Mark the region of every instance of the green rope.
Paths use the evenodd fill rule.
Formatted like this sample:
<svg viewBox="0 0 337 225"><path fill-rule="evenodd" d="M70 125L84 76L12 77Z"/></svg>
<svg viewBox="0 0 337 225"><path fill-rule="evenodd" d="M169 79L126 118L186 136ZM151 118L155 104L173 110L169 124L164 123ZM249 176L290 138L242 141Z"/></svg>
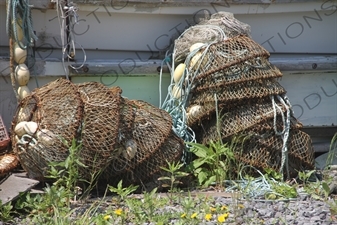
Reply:
<svg viewBox="0 0 337 225"><path fill-rule="evenodd" d="M30 45L33 40L37 40L38 39L34 32L32 23L32 19L30 11L31 11L28 0L27 1L19 0L7 0L7 10L6 27L6 31L9 36L14 38L14 41L18 44L21 49L27 49L27 46ZM22 43L19 39L17 31L18 22L20 19L22 23L21 28L23 32L24 37L23 41L26 43Z"/></svg>

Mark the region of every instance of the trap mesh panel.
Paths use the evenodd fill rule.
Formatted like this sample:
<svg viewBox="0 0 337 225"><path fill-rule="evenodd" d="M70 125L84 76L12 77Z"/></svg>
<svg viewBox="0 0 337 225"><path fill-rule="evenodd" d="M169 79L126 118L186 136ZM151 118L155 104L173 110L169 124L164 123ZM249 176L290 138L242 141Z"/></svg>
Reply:
<svg viewBox="0 0 337 225"><path fill-rule="evenodd" d="M221 125L221 134L223 139L241 131L260 123L265 120L274 117L274 110L271 99L267 96L266 98L248 102L244 102L239 105L236 102L235 105L230 105L221 107L221 111L219 113L219 118ZM193 128L197 130L198 122L203 120L204 114L200 114L199 118L195 117L188 117L189 125ZM278 103L277 104L282 111L283 114L286 110L282 104ZM213 104L213 109L207 114L214 113L215 107ZM206 135L212 134L214 132L210 132ZM278 115L282 112L277 111Z"/></svg>
<svg viewBox="0 0 337 225"><path fill-rule="evenodd" d="M59 79L33 91L32 94L22 100L19 105L16 113L13 119L12 126L12 142L14 151L18 156L22 166L28 173L30 177L42 180L45 174L45 170L49 162L54 161L64 161L68 155L68 146L63 141L71 143L72 139L77 137L77 132L81 124L82 108L82 103L76 87L70 82L64 79ZM30 135L26 134L21 137L15 135L14 129L17 124L23 121L32 121L37 123L38 128L35 133Z"/></svg>
<svg viewBox="0 0 337 225"><path fill-rule="evenodd" d="M206 55L202 58L202 62L196 65L200 65L202 67L194 66L190 68L192 72L197 69L201 80L209 74L215 72L246 61L252 59L259 57L269 58L270 54L261 46L250 38L246 36L237 36L226 40L212 44L211 44L204 54ZM201 49L200 52L204 51L204 49Z"/></svg>
<svg viewBox="0 0 337 225"><path fill-rule="evenodd" d="M272 127L272 121L269 121L269 129L265 124L261 125L266 129L258 131L246 131L247 139L243 141L243 143L237 144L234 149L236 158L241 162L247 165L250 165L262 171L266 168L271 168L277 171L279 170L282 162L282 153L283 141L281 136L276 135ZM314 169L314 152L311 144L311 140L309 135L297 129L291 129L289 135L287 146L288 158L287 162L289 166L289 173L292 178L298 175L298 171L302 171L308 169Z"/></svg>
<svg viewBox="0 0 337 225"><path fill-rule="evenodd" d="M112 177L118 174L123 173L126 171L135 170L142 163L148 164L151 156L158 154L157 153L164 142L168 141L168 139L173 138L171 134L172 130L172 120L170 115L165 111L157 108L146 102L133 100L123 99L123 104L121 107L121 128L119 132L119 144L116 146L119 152L118 156L113 159L104 173L105 173L104 177ZM181 148L179 152L183 152Z"/></svg>
<svg viewBox="0 0 337 225"><path fill-rule="evenodd" d="M278 171L280 169L282 156L283 139L278 135L276 135L274 128L274 118L273 117L267 117L262 120L258 120L251 126L246 125L243 120L237 126L234 131L230 131L226 125L232 126L227 120L234 120L229 117L226 120L222 121L221 130L222 139L226 142L230 142L236 159L240 162L246 165L250 165L262 171L265 168L271 168ZM314 169L314 151L311 145L311 140L309 135L299 130L302 126L295 118L291 118L291 123L290 132L287 144L288 152L288 160L290 176L296 176L298 172L304 169ZM216 127L216 118L214 117L209 121L203 120L202 129L201 127L196 131L199 138L199 142L206 144L211 140L218 140L219 138ZM284 127L280 114L279 114L276 121L276 130L281 132ZM257 171L252 170L250 171L244 171L253 173ZM259 115L257 111L254 115Z"/></svg>
<svg viewBox="0 0 337 225"><path fill-rule="evenodd" d="M200 92L209 89L218 88L219 86L223 86L256 80L266 79L271 78L277 78L283 76L279 69L269 63L268 59L261 57L249 59L241 63L233 65L218 71L212 72L208 72L204 74L200 75L195 78L196 92Z"/></svg>
<svg viewBox="0 0 337 225"><path fill-rule="evenodd" d="M79 84L78 87L84 106L83 116L82 121L83 121L81 139L82 137L82 145L80 161L89 167L81 169L81 171L86 178L90 178L93 173L99 172L104 168L105 168L116 153L115 146L118 139L120 109L121 89L117 87L110 89L102 84L94 82L89 82L87 83Z"/></svg>
<svg viewBox="0 0 337 225"><path fill-rule="evenodd" d="M182 151L185 147L182 139L178 137L171 131L169 135L154 154L151 155L147 160L142 162L138 164L132 169L127 169L122 173L116 176L110 177L110 183L115 185L121 180L123 180L123 185L129 185L135 183L144 183L152 179L156 174L161 174L162 170L161 167L167 167L167 162L176 162L180 161L182 155Z"/></svg>
<svg viewBox="0 0 337 225"><path fill-rule="evenodd" d="M187 55L188 55L190 46L196 43L207 43L221 41L226 37L229 38L234 37L239 35L243 35L250 36L250 26L241 22L234 18L233 13L217 13L212 15L210 20L203 21L198 25L191 27L179 38L175 42L175 46L176 62L183 62Z"/></svg>
<svg viewBox="0 0 337 225"><path fill-rule="evenodd" d="M274 111L273 106L269 97L268 98L250 102L243 103L243 104L236 107L231 107L223 108L219 111L219 115L221 138L225 139L239 133L257 126L262 129L265 122L269 120L274 118ZM216 125L217 125L217 118L214 112L209 118L205 118L199 122L201 124L194 124L194 129L198 135L198 139L201 143L206 144L211 140L215 140L219 139L219 136ZM279 108L276 112L278 117L282 118L280 110L281 110L283 115L285 115L286 110L284 106L277 102Z"/></svg>
<svg viewBox="0 0 337 225"><path fill-rule="evenodd" d="M219 86L221 87L205 90L202 92L192 92L191 104L199 104L211 102L215 102L216 98L219 103L223 103L233 101L241 101L245 99L263 98L272 95L280 95L286 93L285 89L277 82L272 78L271 79L267 79L251 81L243 83L236 84L225 86Z"/></svg>

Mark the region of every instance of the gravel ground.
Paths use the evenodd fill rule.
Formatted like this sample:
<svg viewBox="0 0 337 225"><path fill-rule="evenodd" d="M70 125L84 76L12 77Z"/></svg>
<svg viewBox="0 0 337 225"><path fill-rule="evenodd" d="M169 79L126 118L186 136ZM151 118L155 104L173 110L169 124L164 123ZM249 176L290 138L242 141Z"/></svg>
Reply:
<svg viewBox="0 0 337 225"><path fill-rule="evenodd" d="M326 225L337 224L337 219L332 216L328 205L324 202L315 200L304 194L300 194L297 199L283 201L261 200L240 200L231 198L227 196L223 197L219 193L216 195L208 195L215 199L210 201L214 204L223 205L229 207L229 215L224 224L240 225L247 224L255 224L276 225L280 224L295 225ZM183 213L182 207L175 205L168 205L162 208L156 210L159 213L166 211L175 211ZM81 214L90 207L91 203L87 203L76 206L76 214ZM217 216L213 215L212 219L209 221L199 218L200 224L210 225L217 224ZM100 206L98 213L104 213L107 206L112 203L108 201ZM14 223L4 223L0 222L0 225L15 224L24 224L18 217ZM177 221L172 220L170 224L176 224ZM149 223L146 225L156 225L153 223ZM114 224L121 224L116 221ZM141 196L136 197L141 199ZM186 224L190 224L187 221Z"/></svg>
<svg viewBox="0 0 337 225"><path fill-rule="evenodd" d="M198 205L204 203L206 198L210 206L218 205L221 206L227 206L229 210L229 215L224 224L239 225L263 224L266 225L279 225L283 224L292 225L328 225L337 224L337 218L331 214L330 208L327 202L318 200L311 197L301 189L297 189L298 197L290 200L283 200L245 199L240 199L236 197L232 198L233 194L220 192L213 189L201 190L194 190L190 192L191 195L196 204L194 208L199 209ZM174 211L180 214L184 213L183 208L180 204L174 203L160 208L156 209L156 213L170 212ZM74 206L75 210L75 214L81 215L95 202L100 199L94 198L84 203L76 203ZM108 196L106 201L102 201L96 213L105 214L108 207L114 206L111 201L112 197ZM208 225L217 224L217 216L215 213L210 221L206 221L203 214L198 216L200 223ZM15 222L9 223L4 223L0 221L0 225L14 224L19 225L26 225L21 219L16 218ZM334 170L330 176L334 182L337 191L337 170ZM157 198L167 198L168 193L159 193ZM135 194L129 197L143 199L143 195L139 194ZM173 219L170 224L175 224L178 222ZM181 198L187 198L186 191ZM120 222L116 221L112 224L120 224ZM146 225L155 225L153 222ZM137 224L129 223L129 225L139 225ZM187 220L186 224L190 224Z"/></svg>
<svg viewBox="0 0 337 225"><path fill-rule="evenodd" d="M229 210L229 216L224 224L241 225L261 224L268 225L276 225L280 224L295 225L328 225L337 224L337 220L331 214L330 209L327 203L310 198L307 194L300 194L297 199L283 201L261 200L239 200L227 197L217 196L213 196L214 200L212 203L215 204L228 206ZM163 208L157 209L158 214L164 211L177 211L183 213L182 208L176 205L168 205ZM213 215L211 221L200 220L200 224L213 225L217 224L217 215ZM170 224L176 224L176 221L172 220ZM155 225L153 222L146 225ZM197 206L194 208L198 208L198 204Z"/></svg>

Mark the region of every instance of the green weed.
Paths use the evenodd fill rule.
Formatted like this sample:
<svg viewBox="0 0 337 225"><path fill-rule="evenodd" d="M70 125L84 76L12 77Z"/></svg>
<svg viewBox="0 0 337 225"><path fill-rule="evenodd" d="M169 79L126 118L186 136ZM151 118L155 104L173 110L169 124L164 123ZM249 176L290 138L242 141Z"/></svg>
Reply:
<svg viewBox="0 0 337 225"><path fill-rule="evenodd" d="M207 187L214 183L222 188L224 180L225 180L231 177L231 168L233 168L235 157L234 159L234 154L228 146L224 144L220 141L215 142L211 141L208 146L196 143L188 143L192 146L190 150L197 158L191 162L188 166L189 171L194 174L200 186Z"/></svg>

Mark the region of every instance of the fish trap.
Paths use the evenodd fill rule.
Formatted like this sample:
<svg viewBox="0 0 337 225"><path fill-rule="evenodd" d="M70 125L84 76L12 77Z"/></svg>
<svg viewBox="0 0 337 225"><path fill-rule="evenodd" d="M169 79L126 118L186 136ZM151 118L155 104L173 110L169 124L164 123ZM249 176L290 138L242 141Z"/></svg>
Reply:
<svg viewBox="0 0 337 225"><path fill-rule="evenodd" d="M205 20L183 32L179 38L175 40L175 45L172 53L173 57L172 68L178 65L172 73L173 78L167 99L163 106L171 113L173 118L177 117L176 113L179 112L185 120L174 123L179 125L176 130L183 127L184 131L179 130L179 133L186 133L189 127L194 131L196 141L206 145L212 141L221 140L231 143L235 142L235 156L240 163L261 169L270 168L286 173L291 176L296 176L297 171L314 168L313 151L310 136L300 131L301 125L295 118L292 111L290 102L286 95L286 90L279 84L277 79L283 76L281 71L269 62L270 53L251 39L249 26L235 19L231 13L220 12L213 15L209 20ZM185 122L187 127L180 125ZM237 140L241 140L240 144Z"/></svg>
<svg viewBox="0 0 337 225"><path fill-rule="evenodd" d="M121 96L122 90L118 87L109 88L97 82L91 82L76 84L64 79L59 79L33 91L33 92L20 102L18 109L12 123L13 134L12 138L14 151L17 155L23 167L31 178L43 180L46 174L50 162L62 162L68 157L70 148L74 139L78 147L77 157L86 167L78 167L81 178L89 180L93 177L97 176L108 183L113 183L118 179L123 179L133 182L144 182L159 170L161 166L165 166L162 162L178 160L183 150L182 141L172 131L172 119L168 113L143 101L129 100ZM134 179L129 178L130 171L137 174ZM166 145L172 147L168 151Z"/></svg>

